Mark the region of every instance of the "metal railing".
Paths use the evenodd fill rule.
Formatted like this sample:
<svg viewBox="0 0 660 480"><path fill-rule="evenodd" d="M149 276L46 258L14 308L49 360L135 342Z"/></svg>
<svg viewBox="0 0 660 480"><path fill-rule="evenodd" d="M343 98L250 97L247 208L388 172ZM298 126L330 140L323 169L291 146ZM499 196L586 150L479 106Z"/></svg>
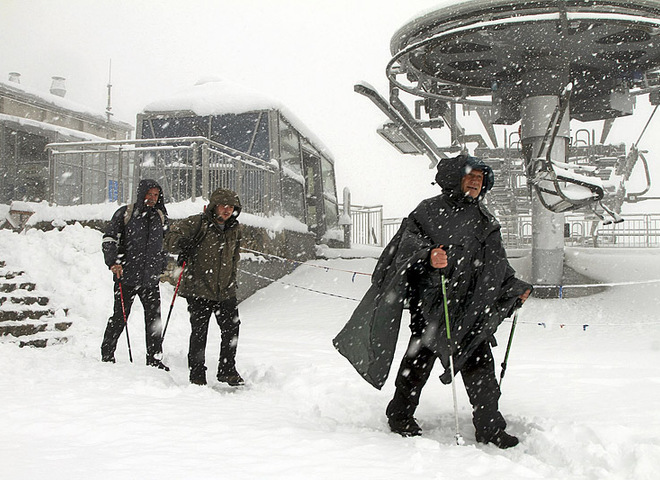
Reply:
<svg viewBox="0 0 660 480"><path fill-rule="evenodd" d="M660 247L660 214L632 214L623 216L624 221L620 223L607 225L597 222L567 216L566 223L569 225L566 238L566 244L577 246L641 248L655 248Z"/></svg>
<svg viewBox="0 0 660 480"><path fill-rule="evenodd" d="M140 179L149 178L158 181L161 185L167 202L174 202L201 197L207 199L210 193L218 188L226 188L237 192L243 203L244 211L259 215L270 215L280 209L281 200L279 171L278 166L202 137L177 138L92 142L53 143L48 145L52 184L50 190L50 202L62 205L70 205L115 201L120 204L132 201L131 195Z"/></svg>
<svg viewBox="0 0 660 480"><path fill-rule="evenodd" d="M386 234L390 232L385 226L385 222L383 218L383 205L371 206L350 205L350 211L352 224L351 229L351 244L370 245L382 246L385 242ZM340 206L340 215L343 214L343 210Z"/></svg>
<svg viewBox="0 0 660 480"><path fill-rule="evenodd" d="M632 248L660 248L660 213L623 215L624 223L604 225L600 220L577 214L565 215L565 245L571 246ZM382 206L367 207L351 206L352 230L352 243L364 245L385 246L395 234L401 224L402 218L382 218ZM532 246L532 220L530 215L520 215L518 216L504 216L497 218L501 225L501 231L504 245L508 248L524 248Z"/></svg>

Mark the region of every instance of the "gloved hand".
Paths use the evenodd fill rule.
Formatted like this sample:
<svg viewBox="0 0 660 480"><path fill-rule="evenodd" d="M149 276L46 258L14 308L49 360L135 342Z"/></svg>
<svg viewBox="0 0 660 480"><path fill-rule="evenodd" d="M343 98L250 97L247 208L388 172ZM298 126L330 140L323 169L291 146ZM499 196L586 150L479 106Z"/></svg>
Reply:
<svg viewBox="0 0 660 480"><path fill-rule="evenodd" d="M178 248L184 253L186 253L190 251L194 246L194 240L189 238L183 238L179 239L177 243Z"/></svg>

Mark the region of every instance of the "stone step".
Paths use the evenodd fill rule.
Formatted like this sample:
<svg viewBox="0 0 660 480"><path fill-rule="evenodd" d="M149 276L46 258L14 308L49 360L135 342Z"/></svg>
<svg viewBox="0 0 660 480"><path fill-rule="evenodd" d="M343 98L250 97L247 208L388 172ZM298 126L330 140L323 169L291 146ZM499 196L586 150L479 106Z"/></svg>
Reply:
<svg viewBox="0 0 660 480"><path fill-rule="evenodd" d="M46 306L49 302L49 298L41 296L0 296L0 305L7 303L17 305L33 305L37 304L41 306Z"/></svg>
<svg viewBox="0 0 660 480"><path fill-rule="evenodd" d="M52 316L54 315L55 311L51 309L23 309L21 310L0 310L0 322L13 321L18 321L30 319L35 320L42 319L43 317Z"/></svg>
<svg viewBox="0 0 660 480"><path fill-rule="evenodd" d="M43 338L23 339L18 342L20 348L26 347L43 348L54 345L66 343L69 339L66 337L45 337Z"/></svg>
<svg viewBox="0 0 660 480"><path fill-rule="evenodd" d="M22 271L3 271L5 272L0 272L0 278L4 278L8 280L14 279L21 276L26 272Z"/></svg>
<svg viewBox="0 0 660 480"><path fill-rule="evenodd" d="M0 283L0 292L6 293L13 292L19 290L34 291L36 287L36 284L32 282L25 282L21 283Z"/></svg>
<svg viewBox="0 0 660 480"><path fill-rule="evenodd" d="M5 342L17 344L21 347L33 347L42 348L47 346L66 343L69 338L61 333L71 328L72 322L64 321L54 317L55 310L47 307L50 298L33 293L36 289L36 284L27 280L23 271L13 271L6 269L5 261L0 260L0 294L0 323L0 342ZM64 313L68 313L65 308Z"/></svg>
<svg viewBox="0 0 660 480"><path fill-rule="evenodd" d="M20 323L0 324L0 336L4 336L23 337L37 334L43 332L62 332L68 330L71 326L73 322L60 321L51 323L45 322L38 322L28 323L24 322Z"/></svg>

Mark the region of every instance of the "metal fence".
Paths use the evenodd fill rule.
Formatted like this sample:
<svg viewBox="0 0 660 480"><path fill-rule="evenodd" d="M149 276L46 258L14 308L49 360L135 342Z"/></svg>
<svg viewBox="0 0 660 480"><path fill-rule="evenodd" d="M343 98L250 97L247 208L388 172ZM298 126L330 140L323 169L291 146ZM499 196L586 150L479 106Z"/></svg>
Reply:
<svg viewBox="0 0 660 480"><path fill-rule="evenodd" d="M352 223L351 234L351 243L365 245L382 245L384 240L383 233L383 206L364 206L352 205L350 210Z"/></svg>
<svg viewBox="0 0 660 480"><path fill-rule="evenodd" d="M636 248L660 248L660 214L632 214L623 216L624 221L617 224L603 225L601 221L584 215L566 215L564 229L565 245L573 246ZM395 234L401 224L402 218L382 218L382 206L370 207L351 206L352 230L352 243L364 245L385 246ZM530 215L499 217L504 246L508 248L525 248L532 246L532 220Z"/></svg>
<svg viewBox="0 0 660 480"><path fill-rule="evenodd" d="M209 193L218 188L228 188L238 193L242 200L244 211L259 215L269 215L280 209L281 198L278 167L269 163L203 137L93 142L54 143L48 145L52 183L50 191L50 201L59 205L72 205L90 203L116 202L120 204L129 202L139 179L146 178L154 179L161 184L166 201L175 202L198 197L208 198Z"/></svg>
<svg viewBox="0 0 660 480"><path fill-rule="evenodd" d="M123 203L129 199L132 188L132 160L129 153L115 149L111 150L87 149L81 145L74 150L65 152L54 152L49 149L49 164L51 184L49 190L49 202L61 205L72 205L94 203L102 203L108 200Z"/></svg>
<svg viewBox="0 0 660 480"><path fill-rule="evenodd" d="M603 225L599 222L594 223L577 218L567 217L566 240L568 244L579 246L610 247L649 248L660 247L660 214L632 214L624 216L624 221L617 224Z"/></svg>

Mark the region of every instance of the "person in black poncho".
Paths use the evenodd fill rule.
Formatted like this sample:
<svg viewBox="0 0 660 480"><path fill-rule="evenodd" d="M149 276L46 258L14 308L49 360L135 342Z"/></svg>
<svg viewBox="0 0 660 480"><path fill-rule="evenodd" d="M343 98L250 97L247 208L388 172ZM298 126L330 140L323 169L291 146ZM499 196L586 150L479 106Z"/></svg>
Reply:
<svg viewBox="0 0 660 480"><path fill-rule="evenodd" d="M441 195L422 201L403 223L396 236L384 250L375 269L371 287L347 324L334 340L335 346L367 381L380 389L389 373L404 304L409 303L412 336L395 380L396 391L386 410L390 430L404 436L421 435L421 429L414 417L422 389L426 383L437 357L445 369L440 378L443 383L450 383L449 356L453 355L455 373L461 373L473 410L473 422L478 443L492 443L503 449L518 445L518 438L505 432L506 423L498 408L500 390L496 377L491 346L494 342L494 334L499 324L527 299L532 289L531 285L516 278L515 272L509 264L501 241L500 226L481 201L494 182L492 169L479 159L466 155L439 161L436 180L443 190ZM451 344L447 341L441 281L443 273L446 278Z"/></svg>

